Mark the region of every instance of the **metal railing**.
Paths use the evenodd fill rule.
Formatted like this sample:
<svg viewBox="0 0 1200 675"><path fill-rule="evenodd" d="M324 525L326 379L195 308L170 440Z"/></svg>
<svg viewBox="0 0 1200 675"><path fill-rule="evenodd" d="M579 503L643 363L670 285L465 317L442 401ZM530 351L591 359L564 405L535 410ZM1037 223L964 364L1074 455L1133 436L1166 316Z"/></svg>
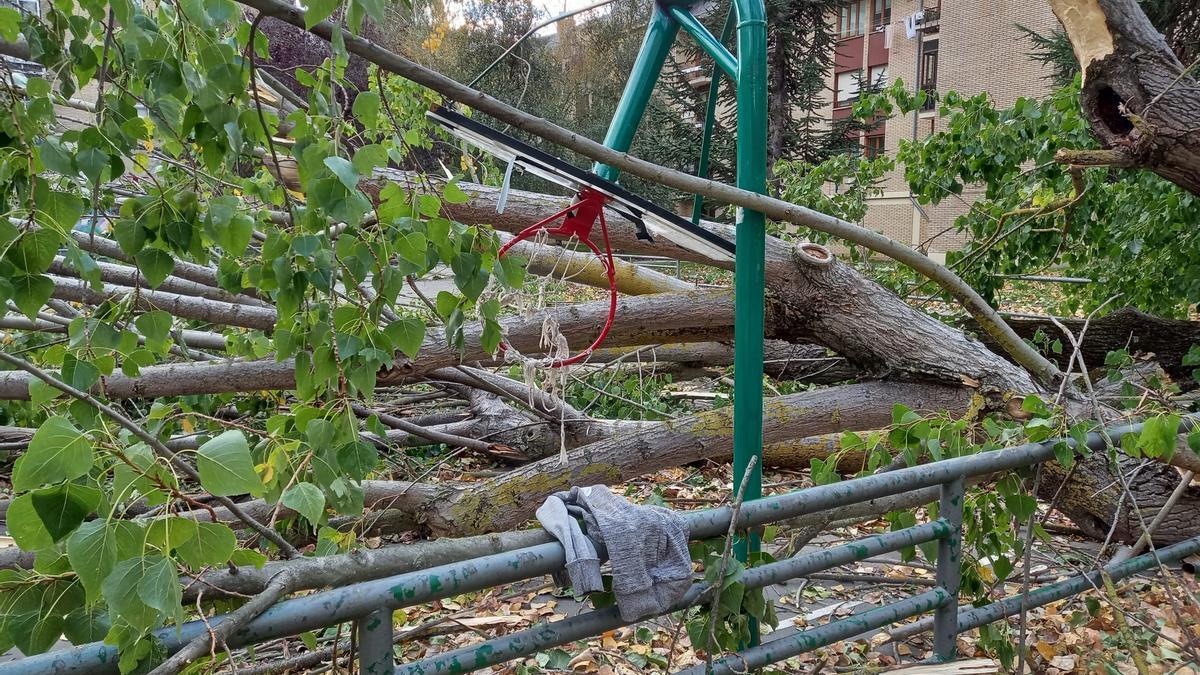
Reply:
<svg viewBox="0 0 1200 675"><path fill-rule="evenodd" d="M958 606L964 485L967 478L1031 466L1054 458L1054 445L1063 442L1075 449L1074 439L1053 439L806 489L745 503L740 510L736 529L742 530L925 488L941 486L937 520L745 570L741 580L747 588L759 588L922 543L938 541L935 587L923 593L753 647L714 661L714 671L731 675L769 664L911 617L931 612L934 616L934 654L943 661L955 658L957 633L1014 614L1024 608L1036 607L1091 588L1102 571L1095 571L980 608ZM278 603L234 633L226 646L236 648L352 621L356 621L361 672L382 675L395 673L392 610L550 574L564 567L563 546L554 542L354 584ZM407 675L431 675L469 672L596 635L624 625L615 606L553 621L399 667ZM35 656L0 666L0 673L117 673L117 649L101 642ZM1103 569L1115 580L1200 551L1199 537ZM723 536L728 530L733 512L729 506L683 514L693 540ZM220 616L158 631L155 635L169 654L225 619ZM681 611L704 601L711 589L699 582L670 611ZM1114 427L1106 434L1117 444L1125 434L1140 433L1141 424ZM1093 432L1086 441L1091 451L1105 448L1105 438ZM1184 417L1180 433L1196 428L1198 417ZM681 671L690 675L703 672L703 667Z"/></svg>

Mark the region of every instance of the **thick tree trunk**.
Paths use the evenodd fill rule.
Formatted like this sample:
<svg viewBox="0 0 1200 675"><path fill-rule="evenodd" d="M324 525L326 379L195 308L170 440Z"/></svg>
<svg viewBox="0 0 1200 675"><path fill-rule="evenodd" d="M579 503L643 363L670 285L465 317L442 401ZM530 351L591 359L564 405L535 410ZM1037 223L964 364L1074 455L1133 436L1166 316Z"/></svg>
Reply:
<svg viewBox="0 0 1200 675"><path fill-rule="evenodd" d="M1192 345L1200 344L1200 322L1166 319L1148 314L1131 307L1125 307L1099 318L1090 321L1082 344L1082 355L1089 368L1102 367L1108 352L1127 348L1131 354L1149 356L1176 380L1191 380L1194 366L1183 366L1183 359ZM1010 326L1023 338L1032 339L1039 331L1051 339L1062 339L1061 330L1047 317L1018 316L1008 318ZM1058 321L1079 336L1085 319L1065 318ZM1052 355L1065 370L1071 349L1064 349L1062 354ZM987 334L979 331L980 339L995 350L999 349Z"/></svg>
<svg viewBox="0 0 1200 675"><path fill-rule="evenodd" d="M729 456L733 443L731 409L724 408L669 422L641 432L598 441L570 452L565 466L557 457L549 457L490 480L466 486L440 488L421 508L418 516L434 533L472 534L514 528L526 521L549 494L575 486L614 484L663 469L708 458ZM961 414L970 407L970 389L945 385L872 382L788 395L767 401L764 412L764 442L770 443L847 430L875 429L890 424L893 405L900 402L915 410L938 411Z"/></svg>
<svg viewBox="0 0 1200 675"><path fill-rule="evenodd" d="M1182 63L1134 0L1050 0L1051 6L1066 30L1083 70L1084 80L1081 102L1094 134L1103 145L1114 152L1113 158L1101 162L1146 168L1192 192L1200 194L1200 88L1194 73L1186 74ZM1071 162L1068 153L1063 160Z"/></svg>

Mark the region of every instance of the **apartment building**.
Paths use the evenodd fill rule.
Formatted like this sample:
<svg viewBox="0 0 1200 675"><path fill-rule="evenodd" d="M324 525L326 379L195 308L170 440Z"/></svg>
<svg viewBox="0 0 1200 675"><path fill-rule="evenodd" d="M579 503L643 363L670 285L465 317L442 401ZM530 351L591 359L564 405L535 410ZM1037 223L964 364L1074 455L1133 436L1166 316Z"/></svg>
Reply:
<svg viewBox="0 0 1200 675"><path fill-rule="evenodd" d="M898 77L910 88L943 93L952 90L968 96L987 92L998 106L1011 106L1019 96L1034 97L1046 94L1050 87L1047 68L1030 57L1031 45L1018 26L1046 34L1058 25L1047 0L849 0L833 18L839 37L829 83L830 99L827 116L833 120L849 116L862 82L889 84ZM982 193L968 186L959 197L950 196L937 206L915 204L901 170L890 172L878 186L882 192L870 199L868 212L863 224L896 240L927 248L935 257L944 258L945 252L962 246L963 238L951 226ZM859 136L865 155L894 154L901 140L924 137L943 125L932 105L914 115L898 116Z"/></svg>

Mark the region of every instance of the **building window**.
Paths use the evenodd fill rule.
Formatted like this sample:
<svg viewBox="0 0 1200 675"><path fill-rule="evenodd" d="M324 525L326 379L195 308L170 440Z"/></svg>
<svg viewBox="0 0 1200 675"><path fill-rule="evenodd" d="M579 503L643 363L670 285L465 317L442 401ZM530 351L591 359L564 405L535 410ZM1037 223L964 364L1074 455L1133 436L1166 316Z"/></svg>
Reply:
<svg viewBox="0 0 1200 675"><path fill-rule="evenodd" d="M835 107L846 107L858 100L862 74L862 70L855 70L836 74Z"/></svg>
<svg viewBox="0 0 1200 675"><path fill-rule="evenodd" d="M872 14L872 25L874 29L880 30L887 26L891 21L891 8L892 0L871 0Z"/></svg>
<svg viewBox="0 0 1200 675"><path fill-rule="evenodd" d="M874 90L878 90L886 87L888 83L887 74L887 64L874 66L869 69L869 87Z"/></svg>
<svg viewBox="0 0 1200 675"><path fill-rule="evenodd" d="M884 135L869 135L864 137L864 154L867 159L874 159L884 154L885 150L885 139Z"/></svg>
<svg viewBox="0 0 1200 675"><path fill-rule="evenodd" d="M864 26L867 0L852 0L840 6L838 26L838 36L844 38L859 36L864 32Z"/></svg>
<svg viewBox="0 0 1200 675"><path fill-rule="evenodd" d="M937 90L938 50L938 39L924 41L922 45L919 84L920 89L928 94L924 110L932 110L934 106L933 97Z"/></svg>

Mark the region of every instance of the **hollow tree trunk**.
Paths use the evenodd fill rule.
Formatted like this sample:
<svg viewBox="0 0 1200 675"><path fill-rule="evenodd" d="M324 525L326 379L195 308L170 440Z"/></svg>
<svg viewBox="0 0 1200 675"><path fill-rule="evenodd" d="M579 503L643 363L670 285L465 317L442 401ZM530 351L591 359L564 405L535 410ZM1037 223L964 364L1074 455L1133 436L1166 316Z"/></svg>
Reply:
<svg viewBox="0 0 1200 675"><path fill-rule="evenodd" d="M1156 30L1135 0L1050 0L1050 4L1066 31L1083 70L1082 106L1097 139L1113 153L1112 159L1100 162L1145 168L1192 192L1200 194L1200 88L1194 73L1185 75L1184 67L1163 36ZM1071 162L1069 153L1064 159Z"/></svg>

